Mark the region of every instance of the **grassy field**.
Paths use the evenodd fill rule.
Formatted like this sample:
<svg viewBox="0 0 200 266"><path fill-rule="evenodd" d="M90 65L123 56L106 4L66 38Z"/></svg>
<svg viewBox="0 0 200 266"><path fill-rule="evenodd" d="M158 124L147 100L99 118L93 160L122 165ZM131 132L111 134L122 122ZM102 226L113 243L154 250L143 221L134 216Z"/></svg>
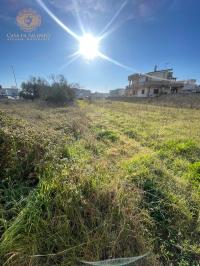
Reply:
<svg viewBox="0 0 200 266"><path fill-rule="evenodd" d="M0 251L0 265L78 265L81 260L94 261L120 257L138 256L149 252L148 256L136 265L177 265L181 266L200 265L200 116L200 110L175 106L171 107L148 104L104 101L89 103L81 101L72 106L59 108L48 107L38 103L0 103L0 232L1 236Z"/></svg>

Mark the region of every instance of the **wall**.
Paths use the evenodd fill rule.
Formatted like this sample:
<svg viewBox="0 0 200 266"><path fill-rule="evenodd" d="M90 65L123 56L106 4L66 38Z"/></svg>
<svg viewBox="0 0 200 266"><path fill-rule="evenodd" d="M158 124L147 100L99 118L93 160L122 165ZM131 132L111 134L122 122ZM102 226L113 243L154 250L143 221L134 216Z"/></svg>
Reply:
<svg viewBox="0 0 200 266"><path fill-rule="evenodd" d="M148 88L144 88L142 89L138 89L137 92L136 96L139 97L148 97ZM141 92L144 90L144 93Z"/></svg>
<svg viewBox="0 0 200 266"><path fill-rule="evenodd" d="M170 89L168 88L144 88L145 92L144 90L144 94L142 94L142 90L144 89L138 89L137 94L134 96L139 97L155 97L159 96L163 94L170 94ZM157 89L158 91L157 95L154 90Z"/></svg>
<svg viewBox="0 0 200 266"><path fill-rule="evenodd" d="M188 92L186 91L190 92L194 91L198 88L197 87L196 83L185 83L183 89L182 88L181 92Z"/></svg>
<svg viewBox="0 0 200 266"><path fill-rule="evenodd" d="M149 73L149 74L158 78L164 79L168 79L168 75L171 75L169 74L173 72L163 71L158 72L160 71L157 72L153 72ZM152 78L152 80L157 80L153 78Z"/></svg>

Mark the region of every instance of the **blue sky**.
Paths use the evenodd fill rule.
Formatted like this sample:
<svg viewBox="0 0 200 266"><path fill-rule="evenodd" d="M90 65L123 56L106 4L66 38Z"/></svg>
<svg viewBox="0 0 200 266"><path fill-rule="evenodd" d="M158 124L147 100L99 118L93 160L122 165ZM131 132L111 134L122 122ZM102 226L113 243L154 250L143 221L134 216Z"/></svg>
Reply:
<svg viewBox="0 0 200 266"><path fill-rule="evenodd" d="M175 76L181 79L195 78L200 81L200 0L90 0L76 0L76 6L74 0L43 0L47 7L68 27L78 35L82 35L77 16L77 12L85 31L97 36L102 31L123 4L124 7L107 30L111 33L99 43L101 52L131 69L126 69L99 58L89 62L81 57L71 64L63 68L71 59L70 55L78 50L78 42L56 23L41 7L36 0L1 0L0 19L0 83L4 86L14 85L13 78L10 65L14 65L18 84L32 76L41 76L47 79L50 74L64 74L68 81L79 83L82 87L96 91L108 91L112 89L127 86L127 76L135 72L147 72L153 70L155 63L160 68L173 67ZM51 34L50 41L7 41L7 34L14 33L23 33L16 23L16 16L22 9L33 8L42 18L42 25L32 33Z"/></svg>

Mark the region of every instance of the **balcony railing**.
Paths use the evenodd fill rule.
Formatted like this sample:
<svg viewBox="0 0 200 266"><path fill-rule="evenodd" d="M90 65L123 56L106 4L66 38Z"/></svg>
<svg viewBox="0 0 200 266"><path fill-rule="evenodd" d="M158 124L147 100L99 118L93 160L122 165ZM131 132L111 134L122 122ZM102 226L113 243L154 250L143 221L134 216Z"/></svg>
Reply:
<svg viewBox="0 0 200 266"><path fill-rule="evenodd" d="M155 80L139 82L134 82L129 85L129 87L157 87L157 86L161 87L164 86L162 87L170 86L175 87L173 86L177 87L181 87L184 86L184 82L178 81L174 80L176 79L172 79L170 80Z"/></svg>

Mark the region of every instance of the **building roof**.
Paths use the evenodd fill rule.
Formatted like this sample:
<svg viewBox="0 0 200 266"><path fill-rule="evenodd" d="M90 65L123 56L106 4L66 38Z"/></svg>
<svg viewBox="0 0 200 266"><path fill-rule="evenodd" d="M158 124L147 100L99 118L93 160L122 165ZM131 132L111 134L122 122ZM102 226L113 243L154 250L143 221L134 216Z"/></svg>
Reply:
<svg viewBox="0 0 200 266"><path fill-rule="evenodd" d="M146 73L147 74L151 74L163 72L171 72L174 70L172 69L164 69L162 70L158 70Z"/></svg>
<svg viewBox="0 0 200 266"><path fill-rule="evenodd" d="M172 69L165 69L161 70L157 70L145 73L144 74L140 73L135 73L131 75L128 76L128 79L137 78L141 76L145 76L152 75L158 73L168 72L172 72L174 70Z"/></svg>

